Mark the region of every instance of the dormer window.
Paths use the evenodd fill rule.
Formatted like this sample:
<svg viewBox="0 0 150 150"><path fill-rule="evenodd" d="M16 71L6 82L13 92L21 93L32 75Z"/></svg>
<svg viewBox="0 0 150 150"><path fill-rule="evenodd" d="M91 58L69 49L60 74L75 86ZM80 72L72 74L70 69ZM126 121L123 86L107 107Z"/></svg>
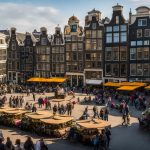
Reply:
<svg viewBox="0 0 150 150"><path fill-rule="evenodd" d="M147 26L147 19L139 19L138 22L138 26Z"/></svg>
<svg viewBox="0 0 150 150"><path fill-rule="evenodd" d="M77 25L72 25L71 32L76 32L77 30Z"/></svg>
<svg viewBox="0 0 150 150"><path fill-rule="evenodd" d="M41 45L47 45L47 38L46 37L42 37L41 40Z"/></svg>
<svg viewBox="0 0 150 150"><path fill-rule="evenodd" d="M92 29L96 29L96 23L92 23Z"/></svg>
<svg viewBox="0 0 150 150"><path fill-rule="evenodd" d="M119 16L116 16L116 24L119 24Z"/></svg>
<svg viewBox="0 0 150 150"><path fill-rule="evenodd" d="M11 46L12 50L16 50L16 43L14 42L12 42Z"/></svg>

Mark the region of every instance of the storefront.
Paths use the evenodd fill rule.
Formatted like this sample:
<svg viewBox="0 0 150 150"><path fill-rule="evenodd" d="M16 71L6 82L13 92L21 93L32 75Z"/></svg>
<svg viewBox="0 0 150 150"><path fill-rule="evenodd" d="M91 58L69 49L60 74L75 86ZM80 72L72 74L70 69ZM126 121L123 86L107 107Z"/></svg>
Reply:
<svg viewBox="0 0 150 150"><path fill-rule="evenodd" d="M67 81L67 86L72 86L70 87L76 86L80 86L81 88L84 84L84 74L82 73L76 73L68 72L66 73Z"/></svg>
<svg viewBox="0 0 150 150"><path fill-rule="evenodd" d="M103 74L101 69L86 69L84 70L85 78L85 85L99 85L103 82L102 78L102 74Z"/></svg>

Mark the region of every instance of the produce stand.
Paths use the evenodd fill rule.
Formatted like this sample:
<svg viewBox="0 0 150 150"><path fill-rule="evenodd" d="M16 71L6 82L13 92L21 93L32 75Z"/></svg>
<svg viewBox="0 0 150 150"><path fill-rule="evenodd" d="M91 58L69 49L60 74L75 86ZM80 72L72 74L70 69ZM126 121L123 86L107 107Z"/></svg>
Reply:
<svg viewBox="0 0 150 150"><path fill-rule="evenodd" d="M23 109L11 108L1 108L0 111L0 116L1 114L0 124L8 126L14 126L19 127L21 124L21 120L26 113L28 113L28 111Z"/></svg>
<svg viewBox="0 0 150 150"><path fill-rule="evenodd" d="M76 122L77 124L78 127L79 125L78 132L79 138L82 143L86 144L90 144L94 136L101 131L101 130L106 128L107 127L111 127L111 124L109 122L99 119L94 119L90 120L81 120Z"/></svg>
<svg viewBox="0 0 150 150"><path fill-rule="evenodd" d="M68 132L68 127L71 127L73 121L73 117L67 116L54 116L53 118L47 119L41 119L41 122L44 124L45 128L45 134L46 134L52 137L56 137L58 138L66 136L66 135Z"/></svg>

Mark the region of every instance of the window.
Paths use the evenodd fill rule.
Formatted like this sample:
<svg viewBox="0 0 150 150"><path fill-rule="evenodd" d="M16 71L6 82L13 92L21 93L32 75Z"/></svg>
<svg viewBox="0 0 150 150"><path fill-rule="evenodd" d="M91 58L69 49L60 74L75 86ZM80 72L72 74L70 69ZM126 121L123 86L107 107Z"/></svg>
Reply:
<svg viewBox="0 0 150 150"><path fill-rule="evenodd" d="M127 26L126 25L122 25L120 26L121 30L122 31L127 31Z"/></svg>
<svg viewBox="0 0 150 150"><path fill-rule="evenodd" d="M142 60L143 58L142 53L143 55L142 51L142 48L137 48L137 60Z"/></svg>
<svg viewBox="0 0 150 150"><path fill-rule="evenodd" d="M122 61L126 61L127 59L127 47L120 47L120 60Z"/></svg>
<svg viewBox="0 0 150 150"><path fill-rule="evenodd" d="M131 46L136 46L136 41L131 41L130 45L131 43Z"/></svg>
<svg viewBox="0 0 150 150"><path fill-rule="evenodd" d="M143 55L144 59L149 59L149 48L144 48L144 52Z"/></svg>
<svg viewBox="0 0 150 150"><path fill-rule="evenodd" d="M150 37L150 29L145 29L144 32L144 36L146 37Z"/></svg>
<svg viewBox="0 0 150 150"><path fill-rule="evenodd" d="M137 32L137 38L141 38L142 36L142 29L138 29Z"/></svg>
<svg viewBox="0 0 150 150"><path fill-rule="evenodd" d="M71 28L71 32L76 32L77 30L77 25L72 25Z"/></svg>
<svg viewBox="0 0 150 150"><path fill-rule="evenodd" d="M112 32L112 26L107 26L106 28L106 32Z"/></svg>
<svg viewBox="0 0 150 150"><path fill-rule="evenodd" d="M103 40L99 39L97 41L97 50L102 50L102 41Z"/></svg>
<svg viewBox="0 0 150 150"><path fill-rule="evenodd" d="M78 52L78 60L81 61L83 60L83 55L81 51L79 54Z"/></svg>
<svg viewBox="0 0 150 150"><path fill-rule="evenodd" d="M138 22L138 26L147 26L147 19L139 19Z"/></svg>
<svg viewBox="0 0 150 150"><path fill-rule="evenodd" d="M96 23L92 23L92 29L96 29Z"/></svg>
<svg viewBox="0 0 150 150"><path fill-rule="evenodd" d="M91 40L90 39L86 39L86 50L91 50Z"/></svg>
<svg viewBox="0 0 150 150"><path fill-rule="evenodd" d="M77 55L77 53L75 52L73 52L73 58L72 56L73 60L73 61L77 61L78 60Z"/></svg>
<svg viewBox="0 0 150 150"><path fill-rule="evenodd" d="M113 52L112 56L113 54L113 59L112 60L114 61L118 61L119 59L119 48L117 47L113 47Z"/></svg>
<svg viewBox="0 0 150 150"><path fill-rule="evenodd" d="M136 64L130 64L130 74L131 76L135 76L136 74Z"/></svg>
<svg viewBox="0 0 150 150"><path fill-rule="evenodd" d="M16 43L14 42L13 41L11 46L12 50L16 50Z"/></svg>
<svg viewBox="0 0 150 150"><path fill-rule="evenodd" d="M77 43L72 43L72 51L77 51Z"/></svg>
<svg viewBox="0 0 150 150"><path fill-rule="evenodd" d="M119 26L113 26L113 30L114 32L118 32L119 30Z"/></svg>
<svg viewBox="0 0 150 150"><path fill-rule="evenodd" d="M91 54L86 54L86 60L91 60Z"/></svg>
<svg viewBox="0 0 150 150"><path fill-rule="evenodd" d="M92 39L91 42L91 48L92 50L96 50L97 48L96 39Z"/></svg>
<svg viewBox="0 0 150 150"><path fill-rule="evenodd" d="M106 36L106 43L112 43L112 34L111 33L107 33Z"/></svg>
<svg viewBox="0 0 150 150"><path fill-rule="evenodd" d="M113 35L113 39L114 43L118 43L119 41L119 33L114 33Z"/></svg>
<svg viewBox="0 0 150 150"><path fill-rule="evenodd" d="M117 77L118 75L119 77L119 65L117 64L113 64L113 70L112 68L113 72L113 76Z"/></svg>
<svg viewBox="0 0 150 150"><path fill-rule="evenodd" d="M102 31L101 30L97 30L97 38L102 38Z"/></svg>
<svg viewBox="0 0 150 150"><path fill-rule="evenodd" d="M77 35L72 35L72 41L77 41L78 38Z"/></svg>
<svg viewBox="0 0 150 150"><path fill-rule="evenodd" d="M149 40L145 40L144 43L144 45L149 45Z"/></svg>
<svg viewBox="0 0 150 150"><path fill-rule="evenodd" d="M119 24L119 16L116 16L116 24Z"/></svg>
<svg viewBox="0 0 150 150"><path fill-rule="evenodd" d="M136 48L130 48L130 60L135 60L136 58Z"/></svg>
<svg viewBox="0 0 150 150"><path fill-rule="evenodd" d="M127 75L127 65L125 64L121 64L120 67L120 73L121 77L123 77Z"/></svg>
<svg viewBox="0 0 150 150"><path fill-rule="evenodd" d="M142 43L144 42L140 41L137 41L137 46L142 46L143 44Z"/></svg>
<svg viewBox="0 0 150 150"><path fill-rule="evenodd" d="M137 64L137 76L142 76L143 75L143 71L142 64Z"/></svg>
<svg viewBox="0 0 150 150"><path fill-rule="evenodd" d="M127 33L125 32L121 32L121 42L126 42L127 40Z"/></svg>
<svg viewBox="0 0 150 150"><path fill-rule="evenodd" d="M106 47L105 52L105 59L106 61L110 61L111 59L112 51L111 47Z"/></svg>
<svg viewBox="0 0 150 150"><path fill-rule="evenodd" d="M78 50L83 50L83 44L82 43L78 43Z"/></svg>
<svg viewBox="0 0 150 150"><path fill-rule="evenodd" d="M86 30L86 37L89 38L91 37L91 30Z"/></svg>
<svg viewBox="0 0 150 150"><path fill-rule="evenodd" d="M93 31L92 32L92 38L96 38L96 30L95 30Z"/></svg>
<svg viewBox="0 0 150 150"><path fill-rule="evenodd" d="M66 44L66 51L71 51L71 44Z"/></svg>
<svg viewBox="0 0 150 150"><path fill-rule="evenodd" d="M47 45L47 38L46 37L42 37L41 40L41 45Z"/></svg>
<svg viewBox="0 0 150 150"><path fill-rule="evenodd" d="M105 67L105 75L107 76L111 76L111 64L106 64Z"/></svg>
<svg viewBox="0 0 150 150"><path fill-rule="evenodd" d="M149 76L149 64L143 64L143 75L145 76Z"/></svg>
<svg viewBox="0 0 150 150"><path fill-rule="evenodd" d="M61 39L62 38L56 38L56 45L58 45L62 44Z"/></svg>

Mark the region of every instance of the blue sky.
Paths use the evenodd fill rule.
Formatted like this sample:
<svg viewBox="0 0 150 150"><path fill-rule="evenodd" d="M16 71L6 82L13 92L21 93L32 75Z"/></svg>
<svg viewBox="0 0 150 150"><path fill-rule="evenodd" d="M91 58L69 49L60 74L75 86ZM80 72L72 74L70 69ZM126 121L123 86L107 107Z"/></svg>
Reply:
<svg viewBox="0 0 150 150"><path fill-rule="evenodd" d="M39 31L40 27L44 26L48 28L49 33L53 34L55 26L59 23L63 30L63 26L67 24L68 18L73 15L73 14L79 18L80 22L81 25L84 26L84 20L86 13L94 8L101 11L102 13L102 18L107 17L111 18L112 12L112 6L116 5L118 3L124 6L124 8L123 12L126 19L128 19L128 14L131 7L134 14L135 12L135 8L139 6L144 5L150 7L150 0L0 0L0 29L8 29L13 26L17 27L18 32L24 32L28 31L31 32L35 28Z"/></svg>

